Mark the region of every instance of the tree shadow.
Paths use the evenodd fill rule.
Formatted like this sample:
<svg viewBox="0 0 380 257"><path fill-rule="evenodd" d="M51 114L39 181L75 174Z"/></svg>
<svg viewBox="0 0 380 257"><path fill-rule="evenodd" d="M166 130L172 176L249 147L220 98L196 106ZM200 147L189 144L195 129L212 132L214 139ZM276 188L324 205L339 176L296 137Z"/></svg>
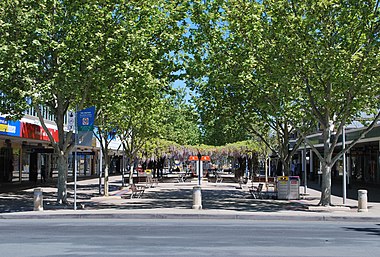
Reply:
<svg viewBox="0 0 380 257"><path fill-rule="evenodd" d="M296 202L273 200L267 200L255 199L247 192L240 190L214 190L202 189L202 208L210 210L225 210L251 212L276 212L285 210L300 211L308 211L306 206L300 203ZM125 199L117 204L112 204L108 202L97 202L89 200L84 202L83 203L86 209L106 209L110 208L125 209L158 209L162 208L177 209L189 209L192 207L193 193L192 189L181 189L162 189L159 191L151 191L147 190L144 194L141 199L129 199L130 194L125 194Z"/></svg>
<svg viewBox="0 0 380 257"><path fill-rule="evenodd" d="M34 207L33 202L33 192L32 194L27 192L18 192L17 194L13 193L1 193L0 196L0 212L3 213L15 212L28 211L32 211Z"/></svg>
<svg viewBox="0 0 380 257"><path fill-rule="evenodd" d="M355 227L345 227L343 228L350 231L354 231L366 233L367 235L371 235L380 236L380 229L379 227L375 228ZM380 226L380 224L375 224L378 226Z"/></svg>
<svg viewBox="0 0 380 257"><path fill-rule="evenodd" d="M141 199L130 199L130 193L124 194L125 199L119 199L110 201L105 198L101 200L93 200L99 197L98 188L98 183L84 185L77 185L77 202L79 207L91 210L102 209L159 209L163 208L168 209L191 209L193 201L193 188L175 188L171 189L163 188L159 188L147 189ZM286 201L267 199L254 199L249 192L239 189L235 189L235 185L230 187L210 189L202 189L202 205L203 209L214 210L226 210L246 212L277 212L286 210L299 211L308 211L307 206L296 201ZM8 193L0 194L0 213L10 212L33 211L33 192L23 190L13 193ZM74 190L74 186L71 184L67 186L69 204L59 204L56 202L57 196L56 190L51 190L47 192L43 192L44 206L44 210L73 209ZM110 184L110 193L120 191L119 185L114 184Z"/></svg>
<svg viewBox="0 0 380 257"><path fill-rule="evenodd" d="M368 199L368 202L380 202L380 188L376 185L369 184L356 182L357 183L352 183L346 187L346 197L349 199L358 200L358 190L361 189L366 189L368 193L367 195ZM339 197L343 197L343 187L341 182L340 181L336 181L332 183L331 190L331 194ZM308 185L309 188L320 191L321 189L320 185L315 181L310 181Z"/></svg>

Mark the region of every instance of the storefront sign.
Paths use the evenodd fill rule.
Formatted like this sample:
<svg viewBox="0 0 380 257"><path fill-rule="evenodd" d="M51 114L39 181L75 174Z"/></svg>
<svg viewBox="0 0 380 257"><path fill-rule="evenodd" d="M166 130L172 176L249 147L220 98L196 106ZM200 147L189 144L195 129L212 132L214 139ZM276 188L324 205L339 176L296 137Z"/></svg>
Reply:
<svg viewBox="0 0 380 257"><path fill-rule="evenodd" d="M43 127L35 124L28 123L22 122L21 131L21 137L25 138L41 140L47 141L51 141L50 140L48 136ZM48 128L54 139L57 143L59 140L58 133L57 129Z"/></svg>
<svg viewBox="0 0 380 257"><path fill-rule="evenodd" d="M20 122L18 121L9 121L4 118L5 117L0 117L0 135L15 136L20 136Z"/></svg>

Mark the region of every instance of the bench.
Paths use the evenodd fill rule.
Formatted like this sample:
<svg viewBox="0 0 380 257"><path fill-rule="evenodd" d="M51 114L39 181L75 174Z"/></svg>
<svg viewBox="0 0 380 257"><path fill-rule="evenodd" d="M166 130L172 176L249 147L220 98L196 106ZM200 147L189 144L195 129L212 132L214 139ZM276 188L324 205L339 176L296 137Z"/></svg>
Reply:
<svg viewBox="0 0 380 257"><path fill-rule="evenodd" d="M177 181L179 183L180 183L183 182L181 183L185 182L186 178L186 174L178 174Z"/></svg>
<svg viewBox="0 0 380 257"><path fill-rule="evenodd" d="M223 179L218 173L215 173L215 177L216 177L215 183L222 183Z"/></svg>
<svg viewBox="0 0 380 257"><path fill-rule="evenodd" d="M131 199L136 198L141 198L141 197L143 194L145 190L145 186L137 186L134 184L132 184L130 188L131 190L131 195L130 197Z"/></svg>
<svg viewBox="0 0 380 257"><path fill-rule="evenodd" d="M154 178L151 176L147 176L146 181L146 187L148 188L152 188L154 184L158 185L158 178Z"/></svg>
<svg viewBox="0 0 380 257"><path fill-rule="evenodd" d="M254 198L255 199L257 199L257 197L263 198L262 193L263 186L264 184L260 182L258 186L254 186L250 187L249 191Z"/></svg>

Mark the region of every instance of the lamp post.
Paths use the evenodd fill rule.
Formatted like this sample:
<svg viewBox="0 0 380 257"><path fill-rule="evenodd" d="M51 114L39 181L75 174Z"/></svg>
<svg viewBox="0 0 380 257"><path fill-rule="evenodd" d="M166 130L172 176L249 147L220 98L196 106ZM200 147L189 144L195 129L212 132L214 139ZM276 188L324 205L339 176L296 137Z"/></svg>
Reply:
<svg viewBox="0 0 380 257"><path fill-rule="evenodd" d="M345 152L343 154L343 205L347 204L346 203L346 195L347 175L346 160L346 156ZM345 151L345 144L346 144L345 139L345 128L343 125L342 140L342 147L343 151Z"/></svg>
<svg viewBox="0 0 380 257"><path fill-rule="evenodd" d="M306 162L307 162L306 151L306 145L304 142L304 148L302 152L302 156L303 158L302 162L302 166L304 174L304 193L306 196L307 192L307 170L306 165L307 167Z"/></svg>
<svg viewBox="0 0 380 257"><path fill-rule="evenodd" d="M202 209L202 205L201 188L201 162L202 156L198 150L198 155L193 159L197 160L198 178L198 185L193 187L193 204L192 208L194 209L198 209L198 210Z"/></svg>
<svg viewBox="0 0 380 257"><path fill-rule="evenodd" d="M198 166L198 186L201 186L201 160L202 156L200 152L198 150L198 156L197 154L198 160L197 162Z"/></svg>

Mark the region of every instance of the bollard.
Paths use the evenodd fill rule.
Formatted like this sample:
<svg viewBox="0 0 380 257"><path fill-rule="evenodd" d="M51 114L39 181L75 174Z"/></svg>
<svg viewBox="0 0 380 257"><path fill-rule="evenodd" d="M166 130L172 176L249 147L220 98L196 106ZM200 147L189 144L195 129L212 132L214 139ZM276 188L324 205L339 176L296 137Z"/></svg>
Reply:
<svg viewBox="0 0 380 257"><path fill-rule="evenodd" d="M34 191L34 211L43 211L43 196L42 192L43 192L41 188L35 188Z"/></svg>
<svg viewBox="0 0 380 257"><path fill-rule="evenodd" d="M201 187L199 186L194 186L193 189L193 204L192 209L202 209L202 204L201 191Z"/></svg>
<svg viewBox="0 0 380 257"><path fill-rule="evenodd" d="M363 190L358 190L358 212L368 212L367 203L367 190L365 190L361 189Z"/></svg>

